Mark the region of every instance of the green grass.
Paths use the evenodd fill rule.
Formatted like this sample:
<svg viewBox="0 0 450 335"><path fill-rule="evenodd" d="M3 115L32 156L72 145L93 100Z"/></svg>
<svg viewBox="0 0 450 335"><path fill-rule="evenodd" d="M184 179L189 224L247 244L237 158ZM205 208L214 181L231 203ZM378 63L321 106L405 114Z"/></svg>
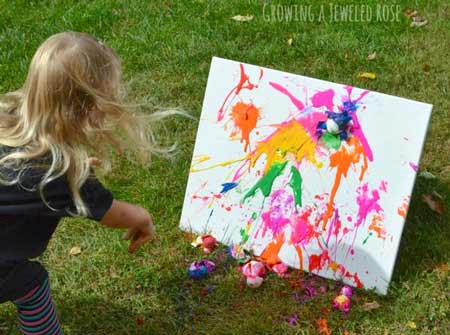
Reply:
<svg viewBox="0 0 450 335"><path fill-rule="evenodd" d="M24 80L31 57L39 44L52 34L68 30L84 31L92 34L115 48L123 59L125 77L132 97L139 101L145 99L156 106L178 107L199 116L211 57L219 56L432 103L434 108L420 168L436 174L437 180L418 179L414 192L390 292L386 298L358 290L351 312L345 318L337 312L323 313L336 293L332 290L300 306L292 297L300 288L291 288L291 281L278 279L271 275L259 290L242 289L235 263L228 266L219 260L219 269L210 279L195 283L186 276L187 264L200 256L200 251L191 249L188 239L177 228L197 126L195 122L179 118L168 121L169 140L179 141L179 153L172 161L155 158L149 170L124 161L116 161L114 172L104 180L117 198L143 205L154 215L160 239L144 248L135 256L128 255L120 232L109 230L87 220L68 220L62 223L41 260L50 271L53 293L66 334L317 334L315 319L326 316L334 334L343 334L345 329L354 334L450 334L450 275L437 269L440 264L450 264L450 227L448 210L442 217L435 214L421 201L422 195L435 190L444 196L447 210L450 204L450 166L448 162L450 150L450 87L449 83L450 53L450 4L443 1L398 0L402 11L412 7L430 20L429 26L418 29L409 28L409 20L402 15L399 22L342 23L316 22L266 22L263 16L263 1L191 1L179 0L122 2L118 1L37 1L33 2L0 0L0 93L19 88ZM17 334L14 308L10 303L0 306L0 334ZM362 83L356 78L359 71L377 72L378 79ZM230 20L236 14L253 14L254 21L243 23ZM363 303L375 300L382 304L379 309L364 312ZM299 315L298 325L291 327L284 320L295 312ZM69 256L70 247L80 245L83 251L78 257ZM370 62L365 57L376 50L379 58ZM211 294L202 297L201 292L204 287L213 287ZM326 1L309 1L315 10ZM144 317L145 323L139 328L136 321L137 316ZM415 321L417 329L408 328L407 321ZM377 1L367 0L363 3L374 7ZM286 40L292 36L295 41L289 48ZM423 64L429 64L429 74L422 70ZM317 280L322 284L332 286L332 282ZM364 2L334 1L339 4Z"/></svg>

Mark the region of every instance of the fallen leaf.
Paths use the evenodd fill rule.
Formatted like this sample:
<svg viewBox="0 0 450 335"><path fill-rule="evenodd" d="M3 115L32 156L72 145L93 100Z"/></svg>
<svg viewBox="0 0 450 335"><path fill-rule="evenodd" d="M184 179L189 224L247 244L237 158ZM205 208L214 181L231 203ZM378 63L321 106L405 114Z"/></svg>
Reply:
<svg viewBox="0 0 450 335"><path fill-rule="evenodd" d="M82 250L81 252L81 247L77 246L75 246L70 249L69 254L71 256L75 256L81 254Z"/></svg>
<svg viewBox="0 0 450 335"><path fill-rule="evenodd" d="M427 64L423 64L422 67L423 71L427 73L430 71L430 66Z"/></svg>
<svg viewBox="0 0 450 335"><path fill-rule="evenodd" d="M375 60L377 56L377 52L374 52L372 53L367 56L367 60L372 61L370 60Z"/></svg>
<svg viewBox="0 0 450 335"><path fill-rule="evenodd" d="M428 24L428 20L423 17L418 16L414 16L413 19L413 20L410 25L410 27L417 28L423 27L424 26Z"/></svg>
<svg viewBox="0 0 450 335"><path fill-rule="evenodd" d="M145 317L139 316L136 317L136 322L138 326L143 326L145 321L144 318Z"/></svg>
<svg viewBox="0 0 450 335"><path fill-rule="evenodd" d="M443 264L442 264L436 267L436 268L440 274L446 275L446 274L450 272L450 265L445 263Z"/></svg>
<svg viewBox="0 0 450 335"><path fill-rule="evenodd" d="M326 335L331 335L331 330L329 329L328 322L325 318L320 318L316 320L317 325L319 334Z"/></svg>
<svg viewBox="0 0 450 335"><path fill-rule="evenodd" d="M427 171L423 171L419 173L419 177L421 177L427 179L436 179L437 177L431 173Z"/></svg>
<svg viewBox="0 0 450 335"><path fill-rule="evenodd" d="M358 74L358 79L368 79L372 80L376 79L377 75L375 73L369 72L362 72Z"/></svg>
<svg viewBox="0 0 450 335"><path fill-rule="evenodd" d="M434 191L432 193L433 197L434 196L442 200L443 200L442 194L441 196L438 192Z"/></svg>
<svg viewBox="0 0 450 335"><path fill-rule="evenodd" d="M417 329L417 326L415 322L413 321L408 321L407 324L408 327L412 329Z"/></svg>
<svg viewBox="0 0 450 335"><path fill-rule="evenodd" d="M293 38L292 37L288 39L287 42L288 46L291 46L293 43Z"/></svg>
<svg viewBox="0 0 450 335"><path fill-rule="evenodd" d="M247 22L253 20L254 16L252 15L235 15L237 16L233 16L232 19L239 22Z"/></svg>
<svg viewBox="0 0 450 335"><path fill-rule="evenodd" d="M410 9L407 9L404 13L405 16L410 17L414 17L418 15L418 13L415 9L414 11Z"/></svg>
<svg viewBox="0 0 450 335"><path fill-rule="evenodd" d="M423 201L427 204L429 208L440 215L444 214L444 205L442 201L442 198L433 193L434 194L424 195L422 197Z"/></svg>
<svg viewBox="0 0 450 335"><path fill-rule="evenodd" d="M374 302L368 302L363 305L363 310L368 311L374 310L379 308L382 306L376 301L372 301Z"/></svg>

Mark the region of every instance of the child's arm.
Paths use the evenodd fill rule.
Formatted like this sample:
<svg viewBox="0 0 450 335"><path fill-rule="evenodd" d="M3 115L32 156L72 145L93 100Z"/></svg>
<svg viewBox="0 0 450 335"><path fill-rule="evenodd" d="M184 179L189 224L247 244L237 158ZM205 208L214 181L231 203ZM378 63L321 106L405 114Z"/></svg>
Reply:
<svg viewBox="0 0 450 335"><path fill-rule="evenodd" d="M130 204L126 202L114 200L110 208L105 214L99 223L112 228L128 229L128 230L123 239L128 240L132 239L128 249L130 253L135 253L139 247L149 241L154 234L154 227L151 215L144 208Z"/></svg>

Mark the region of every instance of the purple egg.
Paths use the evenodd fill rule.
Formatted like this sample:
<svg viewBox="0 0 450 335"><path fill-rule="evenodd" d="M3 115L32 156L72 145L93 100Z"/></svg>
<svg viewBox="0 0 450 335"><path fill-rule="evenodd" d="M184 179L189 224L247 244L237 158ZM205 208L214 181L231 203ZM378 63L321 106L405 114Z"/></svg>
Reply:
<svg viewBox="0 0 450 335"><path fill-rule="evenodd" d="M352 297L353 293L353 289L349 286L345 285L341 288L340 293L340 294L345 296L349 298Z"/></svg>

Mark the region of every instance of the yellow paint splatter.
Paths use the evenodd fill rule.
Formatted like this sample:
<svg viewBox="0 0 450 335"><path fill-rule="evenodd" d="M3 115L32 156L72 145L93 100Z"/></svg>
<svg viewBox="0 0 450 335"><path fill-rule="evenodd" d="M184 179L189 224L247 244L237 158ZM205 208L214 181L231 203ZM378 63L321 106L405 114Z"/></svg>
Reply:
<svg viewBox="0 0 450 335"><path fill-rule="evenodd" d="M251 166L254 166L263 153L266 157L266 162L264 170L265 174L274 163L283 163L288 160L289 154L293 154L297 163L305 159L313 163L318 167L322 167L322 163L317 161L315 157L315 150L316 144L310 137L301 124L295 120L291 120L285 124L277 125L278 130L264 141L260 142L257 146L250 159Z"/></svg>
<svg viewBox="0 0 450 335"><path fill-rule="evenodd" d="M245 160L248 157L244 157L238 159L230 160L218 163L207 167L201 168L195 168L195 166L202 162L200 162L192 164L190 171L191 172L197 172L204 171L216 168L217 167L224 167L232 164L238 162Z"/></svg>

